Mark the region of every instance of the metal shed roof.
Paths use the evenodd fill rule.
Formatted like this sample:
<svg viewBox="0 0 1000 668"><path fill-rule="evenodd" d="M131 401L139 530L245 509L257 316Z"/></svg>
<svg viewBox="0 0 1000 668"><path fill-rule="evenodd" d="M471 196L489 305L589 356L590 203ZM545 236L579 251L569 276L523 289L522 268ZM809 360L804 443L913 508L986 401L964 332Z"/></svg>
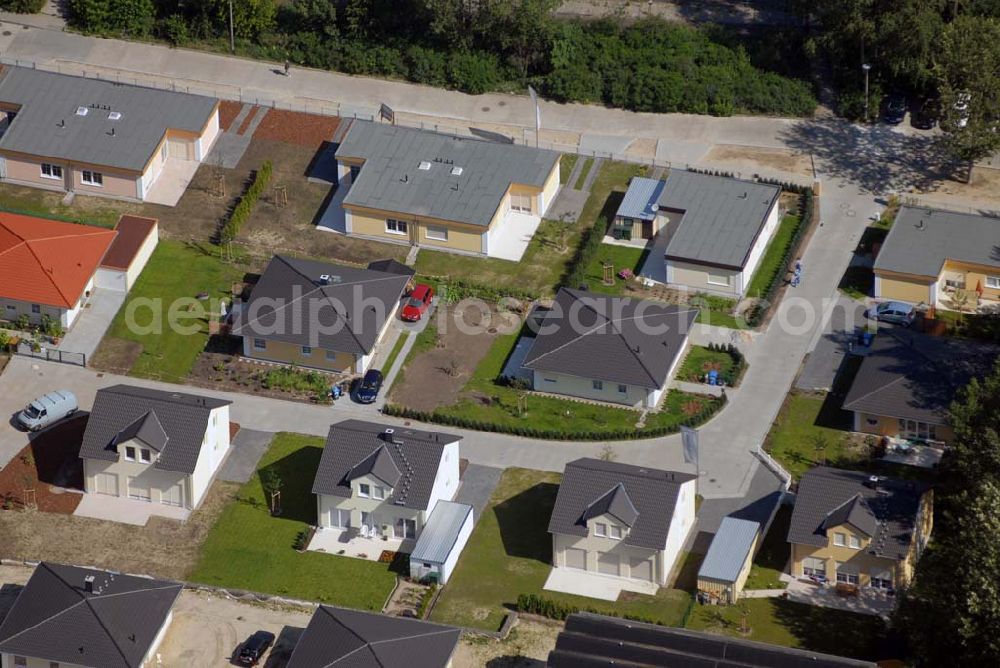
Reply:
<svg viewBox="0 0 1000 668"><path fill-rule="evenodd" d="M470 505L441 500L437 502L428 520L421 533L410 557L411 561L440 564L445 562L455 546L463 526L474 510Z"/></svg>
<svg viewBox="0 0 1000 668"><path fill-rule="evenodd" d="M735 582L760 531L760 525L756 522L726 516L722 521L718 530L713 539L699 571L698 578L705 578L727 582Z"/></svg>
<svg viewBox="0 0 1000 668"><path fill-rule="evenodd" d="M665 184L662 180L652 179L644 177L633 177L629 184L628 189L616 213L616 217L634 218L645 220L654 220L656 216L658 207L658 201Z"/></svg>

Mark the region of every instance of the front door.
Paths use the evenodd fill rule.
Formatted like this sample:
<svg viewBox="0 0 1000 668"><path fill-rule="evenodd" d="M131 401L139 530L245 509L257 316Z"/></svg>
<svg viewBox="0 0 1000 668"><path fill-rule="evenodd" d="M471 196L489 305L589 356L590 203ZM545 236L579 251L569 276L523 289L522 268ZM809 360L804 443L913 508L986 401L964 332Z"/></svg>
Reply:
<svg viewBox="0 0 1000 668"><path fill-rule="evenodd" d="M118 475L110 473L98 473L95 477L95 493L114 496L119 496L118 487Z"/></svg>
<svg viewBox="0 0 1000 668"><path fill-rule="evenodd" d="M653 221L649 220L642 220L642 239L652 239L654 235L653 230Z"/></svg>

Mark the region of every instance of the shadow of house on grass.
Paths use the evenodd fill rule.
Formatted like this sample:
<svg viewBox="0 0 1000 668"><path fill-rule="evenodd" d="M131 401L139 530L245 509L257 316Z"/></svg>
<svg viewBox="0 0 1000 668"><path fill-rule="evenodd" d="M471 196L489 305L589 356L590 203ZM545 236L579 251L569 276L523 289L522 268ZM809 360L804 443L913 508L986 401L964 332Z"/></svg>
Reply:
<svg viewBox="0 0 1000 668"><path fill-rule="evenodd" d="M547 564L552 562L552 542L548 530L548 525L559 487L556 483L539 483L498 504L492 509L496 516L505 552L509 556L533 559Z"/></svg>
<svg viewBox="0 0 1000 668"><path fill-rule="evenodd" d="M786 629L798 640L801 647L809 650L864 660L883 658L890 652L887 626L879 617L855 614L833 609L793 602L783 599L767 599L772 607L772 612L776 622Z"/></svg>
<svg viewBox="0 0 1000 668"><path fill-rule="evenodd" d="M78 412L70 418L60 422L47 429L29 435L31 453L39 482L61 487L83 490L83 465L79 455L83 435L89 419L89 412Z"/></svg>
<svg viewBox="0 0 1000 668"><path fill-rule="evenodd" d="M265 510L270 511L271 493L276 490L280 492L280 518L312 525L316 523L316 504L312 489L313 479L322 455L322 448L315 446L305 446L276 461L258 469L257 478L261 486Z"/></svg>

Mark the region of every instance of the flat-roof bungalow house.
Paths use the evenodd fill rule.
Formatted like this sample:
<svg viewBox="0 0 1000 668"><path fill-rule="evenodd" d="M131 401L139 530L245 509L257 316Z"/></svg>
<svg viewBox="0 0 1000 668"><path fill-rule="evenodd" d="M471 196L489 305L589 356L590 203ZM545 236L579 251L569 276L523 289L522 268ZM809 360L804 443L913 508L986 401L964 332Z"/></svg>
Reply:
<svg viewBox="0 0 1000 668"><path fill-rule="evenodd" d="M126 385L116 385L98 390L82 441L80 455L83 460L85 492L89 495L103 495L166 507L159 513L182 520L201 503L230 447L229 401L193 394L164 391Z"/></svg>
<svg viewBox="0 0 1000 668"><path fill-rule="evenodd" d="M615 297L562 287L549 311L539 313L538 331L522 363L523 368L531 372L533 390L620 404L640 408L656 408L687 349L690 330L698 310L647 301Z"/></svg>
<svg viewBox="0 0 1000 668"><path fill-rule="evenodd" d="M909 480L897 480L865 473L819 466L805 473L800 480L787 539L791 546L791 576L829 583L894 591L906 587L912 578L915 566L930 537L933 524L933 492L925 483Z"/></svg>
<svg viewBox="0 0 1000 668"><path fill-rule="evenodd" d="M175 205L201 161L205 159L219 132L218 99L18 67L7 67L0 74L0 180L39 188Z"/></svg>
<svg viewBox="0 0 1000 668"><path fill-rule="evenodd" d="M954 437L949 421L949 408L959 391L973 379L987 374L1000 354L1000 346L958 337L934 337L908 330L902 331L883 328L873 341L870 352L864 357L843 402L843 409L853 413L853 431L898 439L949 444Z"/></svg>
<svg viewBox="0 0 1000 668"><path fill-rule="evenodd" d="M581 594L587 587L576 587L575 582L587 581L592 574L615 578L623 589L651 594L665 584L695 523L696 475L649 468L591 458L581 458L566 465L548 528L553 540L553 568L545 588Z"/></svg>
<svg viewBox="0 0 1000 668"><path fill-rule="evenodd" d="M633 178L612 223L610 234L618 239L651 241L653 253L664 255L665 271L649 277L680 289L738 297L743 296L766 248L778 227L780 219L779 204L780 187L757 182L672 169L663 181L640 177Z"/></svg>
<svg viewBox="0 0 1000 668"><path fill-rule="evenodd" d="M243 356L252 360L300 366L341 373L363 373L368 369L378 344L383 340L412 275L399 267L377 263L388 270L365 269L283 256L274 256L253 289L249 298L234 316L232 334L243 337Z"/></svg>
<svg viewBox="0 0 1000 668"><path fill-rule="evenodd" d="M340 190L330 206L340 205L344 209L346 234L446 251L519 260L561 184L559 154L553 151L356 120L335 152Z"/></svg>
<svg viewBox="0 0 1000 668"><path fill-rule="evenodd" d="M173 607L182 591L182 585L178 583L47 562L42 562L37 566L0 625L0 666L6 668L143 668L157 664L156 653L171 624Z"/></svg>
<svg viewBox="0 0 1000 668"><path fill-rule="evenodd" d="M954 298L957 290L964 290L968 300L961 306L966 310L1000 302L1000 218L919 207L902 206L874 262L874 297L879 300L895 300L955 310L959 307Z"/></svg>

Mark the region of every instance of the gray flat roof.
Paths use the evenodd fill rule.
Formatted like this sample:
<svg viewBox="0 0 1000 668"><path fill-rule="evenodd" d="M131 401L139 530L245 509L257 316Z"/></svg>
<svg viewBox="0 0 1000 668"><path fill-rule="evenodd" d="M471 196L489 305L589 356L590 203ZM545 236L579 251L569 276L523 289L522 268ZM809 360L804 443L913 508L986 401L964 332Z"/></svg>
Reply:
<svg viewBox="0 0 1000 668"><path fill-rule="evenodd" d="M212 98L11 66L0 79L0 103L21 105L18 114L0 139L0 150L13 151L65 161L71 161L141 172L169 128L200 133L215 108L218 101ZM118 120L108 119L112 111L122 114ZM86 109L86 115L80 115L77 109Z"/></svg>
<svg viewBox="0 0 1000 668"><path fill-rule="evenodd" d="M627 191L616 213L616 217L625 217L651 221L656 218L659 198L665 184L664 180L652 179L638 176L632 178Z"/></svg>
<svg viewBox="0 0 1000 668"><path fill-rule="evenodd" d="M421 532L416 544L410 556L410 560L416 562L427 562L437 564L443 563L447 560L458 540L461 530L474 511L471 505L440 500L436 504L426 524Z"/></svg>
<svg viewBox="0 0 1000 668"><path fill-rule="evenodd" d="M355 121L336 152L336 159L353 158L364 159L364 164L344 200L344 204L405 214L423 216L487 227L511 183L542 187L559 158L557 152L364 121ZM429 169L420 169L421 162L429 165ZM460 168L460 175L451 173Z"/></svg>
<svg viewBox="0 0 1000 668"><path fill-rule="evenodd" d="M666 258L737 269L743 268L771 209L776 203L781 191L779 186L679 170L670 170L659 198L659 208L683 212L683 217L666 246Z"/></svg>
<svg viewBox="0 0 1000 668"><path fill-rule="evenodd" d="M756 522L727 516L723 518L719 528L712 541L698 573L698 578L706 578L731 583L736 581L760 531L760 525Z"/></svg>
<svg viewBox="0 0 1000 668"><path fill-rule="evenodd" d="M874 264L874 269L926 276L938 276L946 259L956 260L994 267L1000 267L1000 218L926 208L905 206L900 209Z"/></svg>

